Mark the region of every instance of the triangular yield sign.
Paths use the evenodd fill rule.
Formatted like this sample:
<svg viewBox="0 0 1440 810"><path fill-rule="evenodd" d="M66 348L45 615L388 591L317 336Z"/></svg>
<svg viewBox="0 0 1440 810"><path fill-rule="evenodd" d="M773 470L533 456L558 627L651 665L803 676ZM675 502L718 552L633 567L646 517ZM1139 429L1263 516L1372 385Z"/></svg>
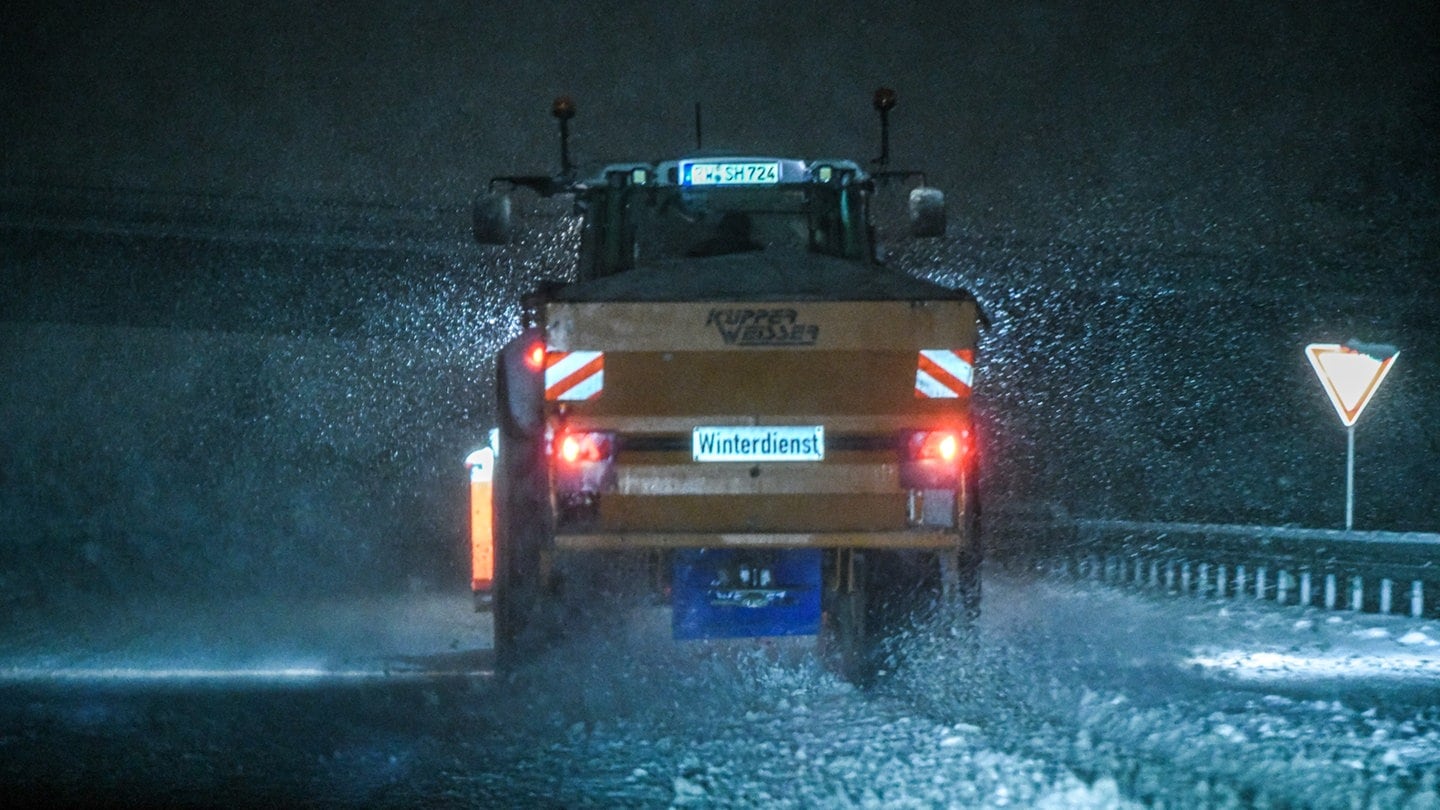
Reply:
<svg viewBox="0 0 1440 810"><path fill-rule="evenodd" d="M1306 355L1320 380L1343 424L1348 427L1353 425L1380 385L1399 353L1391 347L1384 347L1380 356L1343 345L1333 344L1311 344L1305 348Z"/></svg>

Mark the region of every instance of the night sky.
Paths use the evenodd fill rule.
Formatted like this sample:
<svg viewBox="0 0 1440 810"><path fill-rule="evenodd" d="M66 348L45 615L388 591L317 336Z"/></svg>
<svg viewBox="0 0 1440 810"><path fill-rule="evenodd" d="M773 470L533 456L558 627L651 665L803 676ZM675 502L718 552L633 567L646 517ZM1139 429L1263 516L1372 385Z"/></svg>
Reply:
<svg viewBox="0 0 1440 810"><path fill-rule="evenodd" d="M1181 243L1218 237L1320 241L1385 220L1435 221L1438 12L1432 3L1017 3L801 3L352 3L309 7L292 4L58 3L7 12L0 54L5 116L0 125L0 174L13 182L320 199L463 202L493 173L552 170L557 157L548 102L567 93L579 104L575 150L581 163L664 156L692 145L692 104L703 102L708 147L868 157L878 149L869 93L883 83L900 92L893 143L897 162L929 169L963 223L1054 228L1079 218Z"/></svg>

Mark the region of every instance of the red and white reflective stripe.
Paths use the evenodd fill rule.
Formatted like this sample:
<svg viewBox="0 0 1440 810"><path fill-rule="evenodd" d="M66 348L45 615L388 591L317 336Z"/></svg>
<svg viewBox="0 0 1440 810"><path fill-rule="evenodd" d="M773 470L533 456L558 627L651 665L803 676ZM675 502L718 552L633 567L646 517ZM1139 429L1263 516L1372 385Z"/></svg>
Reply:
<svg viewBox="0 0 1440 810"><path fill-rule="evenodd" d="M958 398L970 395L974 374L974 351L970 349L954 350L920 350L915 385L915 397L920 398Z"/></svg>
<svg viewBox="0 0 1440 810"><path fill-rule="evenodd" d="M577 351L565 352L553 351L546 354L545 396L548 401L582 401L596 398L602 393L604 381L604 353L599 351Z"/></svg>

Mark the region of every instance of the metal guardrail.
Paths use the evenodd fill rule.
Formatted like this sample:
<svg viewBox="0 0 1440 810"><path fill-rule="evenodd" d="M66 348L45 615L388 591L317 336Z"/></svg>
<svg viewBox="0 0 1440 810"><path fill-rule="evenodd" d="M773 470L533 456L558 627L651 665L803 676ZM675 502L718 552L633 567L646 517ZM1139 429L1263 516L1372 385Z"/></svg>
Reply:
<svg viewBox="0 0 1440 810"><path fill-rule="evenodd" d="M1281 603L1380 613L1405 613L1414 617L1440 617L1440 533L1335 530L1220 524L1145 522L1070 518L1058 513L1019 515L1002 513L986 523L992 558L1004 565L1036 566L1065 575L1205 597L1266 599Z"/></svg>

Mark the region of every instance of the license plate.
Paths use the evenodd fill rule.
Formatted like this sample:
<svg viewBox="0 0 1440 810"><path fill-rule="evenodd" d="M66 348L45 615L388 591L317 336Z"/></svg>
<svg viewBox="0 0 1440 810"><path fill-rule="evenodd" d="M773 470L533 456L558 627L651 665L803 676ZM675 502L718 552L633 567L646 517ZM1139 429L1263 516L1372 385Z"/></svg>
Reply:
<svg viewBox="0 0 1440 810"><path fill-rule="evenodd" d="M824 426L707 426L694 428L692 442L693 459L700 462L819 461L824 459Z"/></svg>
<svg viewBox="0 0 1440 810"><path fill-rule="evenodd" d="M681 164L681 185L691 186L712 185L738 185L756 184L765 185L780 183L780 162L727 161L723 162L685 162Z"/></svg>

